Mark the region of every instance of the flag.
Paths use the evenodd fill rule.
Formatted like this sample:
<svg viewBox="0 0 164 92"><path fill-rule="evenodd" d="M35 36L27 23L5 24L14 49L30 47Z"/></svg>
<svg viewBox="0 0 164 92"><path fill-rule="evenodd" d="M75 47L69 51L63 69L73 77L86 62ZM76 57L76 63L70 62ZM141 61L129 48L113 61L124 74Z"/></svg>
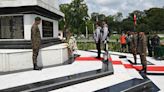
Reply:
<svg viewBox="0 0 164 92"><path fill-rule="evenodd" d="M137 23L137 17L135 13L134 15L134 24L136 27Z"/></svg>

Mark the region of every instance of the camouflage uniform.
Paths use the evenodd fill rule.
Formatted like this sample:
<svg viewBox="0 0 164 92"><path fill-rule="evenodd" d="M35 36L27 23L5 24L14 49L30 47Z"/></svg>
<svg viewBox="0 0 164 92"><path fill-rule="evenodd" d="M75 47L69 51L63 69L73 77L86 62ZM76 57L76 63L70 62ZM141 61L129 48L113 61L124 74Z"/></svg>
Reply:
<svg viewBox="0 0 164 92"><path fill-rule="evenodd" d="M147 46L146 37L143 33L142 35L140 34L138 42L138 46L137 49L139 53L141 61L141 63L143 67L142 71L143 70L145 70L146 73L147 64L146 55L146 48Z"/></svg>
<svg viewBox="0 0 164 92"><path fill-rule="evenodd" d="M33 58L32 56L33 60L33 64L37 64L37 58L40 47L41 43L41 38L39 29L37 25L35 24L34 23L31 29L31 38L32 44L33 54Z"/></svg>
<svg viewBox="0 0 164 92"><path fill-rule="evenodd" d="M130 47L131 45L131 51L134 57L135 65L137 62L137 56L136 58L137 52L137 35L135 34L133 34L131 40L132 38L131 42Z"/></svg>

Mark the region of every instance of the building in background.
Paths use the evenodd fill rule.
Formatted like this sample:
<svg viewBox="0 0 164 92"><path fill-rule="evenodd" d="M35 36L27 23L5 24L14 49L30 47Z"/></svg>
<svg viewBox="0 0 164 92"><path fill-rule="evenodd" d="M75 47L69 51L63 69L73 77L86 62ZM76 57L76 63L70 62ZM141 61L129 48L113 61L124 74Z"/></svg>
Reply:
<svg viewBox="0 0 164 92"><path fill-rule="evenodd" d="M59 9L58 0L1 0L0 5L0 39L21 39L30 40L31 38L31 32L30 34L31 27L34 21L34 18L37 16L41 17L42 19L41 25L39 26L41 31L41 37L44 38L57 38L58 36L58 20L62 18L64 15L63 13L59 11Z"/></svg>
<svg viewBox="0 0 164 92"><path fill-rule="evenodd" d="M31 27L34 23L35 17L41 17L42 20L40 25L39 25L42 41L41 40L42 47L38 57L38 62L40 66L47 67L61 64L66 61L68 60L68 56L67 45L62 43L60 39L58 37L58 20L62 18L64 15L59 9L59 7L58 0L1 0L0 3L0 72L4 72L22 70L32 69L33 66L32 61L31 37Z"/></svg>

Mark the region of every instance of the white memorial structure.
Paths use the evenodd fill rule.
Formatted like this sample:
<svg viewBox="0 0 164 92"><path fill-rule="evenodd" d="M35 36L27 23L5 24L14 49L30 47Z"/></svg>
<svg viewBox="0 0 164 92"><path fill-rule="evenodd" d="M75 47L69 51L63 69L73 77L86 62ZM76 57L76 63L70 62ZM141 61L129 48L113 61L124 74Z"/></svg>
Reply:
<svg viewBox="0 0 164 92"><path fill-rule="evenodd" d="M39 27L42 39L42 48L39 55L38 60L39 58L39 64L43 66L44 67L57 65L62 63L68 60L67 48L66 44L62 43L58 38L58 20L62 18L64 15L61 11L60 13L59 7L58 0L0 0L0 72L5 72L30 69L33 68L32 58L31 39L31 27L34 21L35 17L41 17L42 21Z"/></svg>

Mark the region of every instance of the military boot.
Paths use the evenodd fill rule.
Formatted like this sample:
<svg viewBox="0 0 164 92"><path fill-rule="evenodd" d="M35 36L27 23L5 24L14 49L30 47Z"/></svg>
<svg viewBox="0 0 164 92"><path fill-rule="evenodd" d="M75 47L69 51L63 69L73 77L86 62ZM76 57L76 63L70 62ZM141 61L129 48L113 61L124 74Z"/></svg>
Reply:
<svg viewBox="0 0 164 92"><path fill-rule="evenodd" d="M147 68L148 67L144 66L144 71L145 75L147 72Z"/></svg>
<svg viewBox="0 0 164 92"><path fill-rule="evenodd" d="M36 65L38 64L34 63L34 67L33 70L41 70L42 68Z"/></svg>
<svg viewBox="0 0 164 92"><path fill-rule="evenodd" d="M139 71L142 72L146 74L147 72L147 67L145 66L143 66L142 70Z"/></svg>

